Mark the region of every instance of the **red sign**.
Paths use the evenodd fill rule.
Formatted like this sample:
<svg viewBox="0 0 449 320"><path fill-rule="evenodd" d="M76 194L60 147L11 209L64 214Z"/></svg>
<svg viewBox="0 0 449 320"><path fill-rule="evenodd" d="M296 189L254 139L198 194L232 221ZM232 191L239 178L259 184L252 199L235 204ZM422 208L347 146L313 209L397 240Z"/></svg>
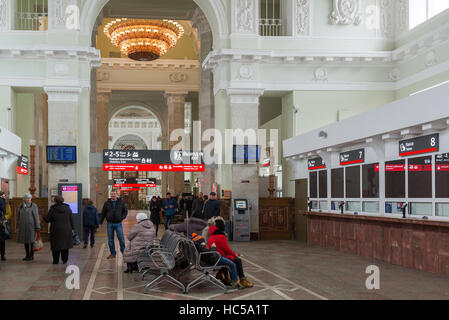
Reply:
<svg viewBox="0 0 449 320"><path fill-rule="evenodd" d="M28 169L20 167L17 167L17 173L19 174L28 175L29 172Z"/></svg>
<svg viewBox="0 0 449 320"><path fill-rule="evenodd" d="M436 165L436 171L449 171L449 165Z"/></svg>
<svg viewBox="0 0 449 320"><path fill-rule="evenodd" d="M409 172L417 172L428 171L432 171L432 165L416 165L413 164L409 165Z"/></svg>
<svg viewBox="0 0 449 320"><path fill-rule="evenodd" d="M62 189L63 192L73 192L78 191L78 187L76 186L63 186Z"/></svg>
<svg viewBox="0 0 449 320"><path fill-rule="evenodd" d="M405 165L401 164L386 164L385 167L385 171L390 172L398 172L405 171Z"/></svg>
<svg viewBox="0 0 449 320"><path fill-rule="evenodd" d="M156 188L156 184L113 184L114 188Z"/></svg>
<svg viewBox="0 0 449 320"><path fill-rule="evenodd" d="M126 171L161 172L205 172L205 164L191 164L169 165L147 164L134 165L132 164L103 164L103 171Z"/></svg>

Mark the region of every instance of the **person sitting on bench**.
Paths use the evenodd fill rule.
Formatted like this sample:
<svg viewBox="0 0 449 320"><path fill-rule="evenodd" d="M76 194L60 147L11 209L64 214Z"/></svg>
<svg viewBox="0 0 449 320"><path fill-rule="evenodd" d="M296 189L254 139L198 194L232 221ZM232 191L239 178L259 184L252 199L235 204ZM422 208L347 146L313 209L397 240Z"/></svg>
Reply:
<svg viewBox="0 0 449 320"><path fill-rule="evenodd" d="M219 259L217 255L208 255L206 254L201 257L200 263L206 265L213 265L217 264L219 266L228 266L230 270L231 284L232 288L236 289L240 289L244 288L240 283L238 276L237 269L236 265L230 260L221 256ZM211 249L207 248L204 238L200 235L193 233L192 236L192 240L194 243L197 250L200 254L204 252L213 252L217 250L215 244L211 246ZM217 263L217 257L219 262Z"/></svg>
<svg viewBox="0 0 449 320"><path fill-rule="evenodd" d="M211 248L215 244L217 251L224 257L234 262L237 268L238 273L240 280L240 284L246 287L251 288L254 284L246 278L244 274L242 260L239 258L240 254L233 252L229 246L225 232L225 224L223 220L217 219L215 222L215 226L210 226L209 229L210 236L208 240L208 247Z"/></svg>

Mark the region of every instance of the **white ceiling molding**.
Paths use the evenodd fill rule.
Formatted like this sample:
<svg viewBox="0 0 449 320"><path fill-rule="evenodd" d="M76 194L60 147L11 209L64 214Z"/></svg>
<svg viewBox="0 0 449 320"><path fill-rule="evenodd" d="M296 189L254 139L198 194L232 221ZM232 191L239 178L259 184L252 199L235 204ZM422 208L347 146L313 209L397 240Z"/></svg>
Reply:
<svg viewBox="0 0 449 320"><path fill-rule="evenodd" d="M158 70L189 71L196 71L200 69L200 65L199 61L195 60L164 59L160 59L148 62L142 62L129 59L115 58L102 58L101 63L102 69L129 70L135 69L144 70Z"/></svg>

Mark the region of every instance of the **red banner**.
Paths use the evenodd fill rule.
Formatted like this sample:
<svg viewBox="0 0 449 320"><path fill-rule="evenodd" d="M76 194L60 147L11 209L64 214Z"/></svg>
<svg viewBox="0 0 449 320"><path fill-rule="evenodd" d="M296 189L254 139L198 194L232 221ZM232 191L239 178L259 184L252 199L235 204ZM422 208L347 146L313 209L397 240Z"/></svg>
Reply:
<svg viewBox="0 0 449 320"><path fill-rule="evenodd" d="M413 165L409 165L409 172L417 172L428 171L432 171L432 165L415 165L411 164Z"/></svg>
<svg viewBox="0 0 449 320"><path fill-rule="evenodd" d="M114 188L156 188L156 184L113 184Z"/></svg>
<svg viewBox="0 0 449 320"><path fill-rule="evenodd" d="M169 165L147 164L134 165L132 164L103 164L103 171L126 171L161 172L205 172L205 164L191 164Z"/></svg>
<svg viewBox="0 0 449 320"><path fill-rule="evenodd" d="M436 171L449 171L449 165L436 165Z"/></svg>
<svg viewBox="0 0 449 320"><path fill-rule="evenodd" d="M385 167L385 171L390 172L400 172L405 171L405 165L399 164L386 164Z"/></svg>
<svg viewBox="0 0 449 320"><path fill-rule="evenodd" d="M28 169L23 168L21 167L17 167L17 173L19 174L28 175L29 172Z"/></svg>

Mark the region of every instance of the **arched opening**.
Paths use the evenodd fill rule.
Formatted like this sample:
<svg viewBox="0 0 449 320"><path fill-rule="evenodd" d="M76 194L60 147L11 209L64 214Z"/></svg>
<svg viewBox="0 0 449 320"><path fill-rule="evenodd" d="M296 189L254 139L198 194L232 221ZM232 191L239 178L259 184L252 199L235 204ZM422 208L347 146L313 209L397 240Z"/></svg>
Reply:
<svg viewBox="0 0 449 320"><path fill-rule="evenodd" d="M90 11L97 12L96 18L88 17L87 25L92 22L92 40L95 46L101 52L102 64L92 75L92 101L96 101L96 126L96 131L91 133L91 138L98 153L105 149L144 148L144 142L149 150L168 150L173 146L168 139L171 131L182 128L191 133L193 121L202 121L202 131L213 127L215 118L212 72L201 69L201 63L212 49L213 39L223 25L222 19L226 20L224 16L217 17L222 5L211 1L181 0L131 0L127 1L115 0L104 0L95 6L91 5ZM136 19L168 19L179 23L184 29L184 34L167 54L152 62L143 62L130 59L114 46L104 32L104 27L114 20L119 18ZM204 173L169 172L165 173L121 173L129 176L142 175L146 177L158 177L157 195L164 196L167 190L177 195L183 193L198 193L200 185L203 192L209 192L215 177L215 171L211 169ZM118 177L118 173L105 175L102 171L97 174L101 176L97 189L102 189L104 184L111 186L114 178ZM99 124L99 115L103 116L108 115L108 123ZM103 202L107 193L103 188L103 199L97 199L97 203ZM102 137L107 133L101 128L108 125L108 137ZM142 190L138 202L144 201ZM207 182L201 183L202 177ZM210 19L215 21L209 25Z"/></svg>

